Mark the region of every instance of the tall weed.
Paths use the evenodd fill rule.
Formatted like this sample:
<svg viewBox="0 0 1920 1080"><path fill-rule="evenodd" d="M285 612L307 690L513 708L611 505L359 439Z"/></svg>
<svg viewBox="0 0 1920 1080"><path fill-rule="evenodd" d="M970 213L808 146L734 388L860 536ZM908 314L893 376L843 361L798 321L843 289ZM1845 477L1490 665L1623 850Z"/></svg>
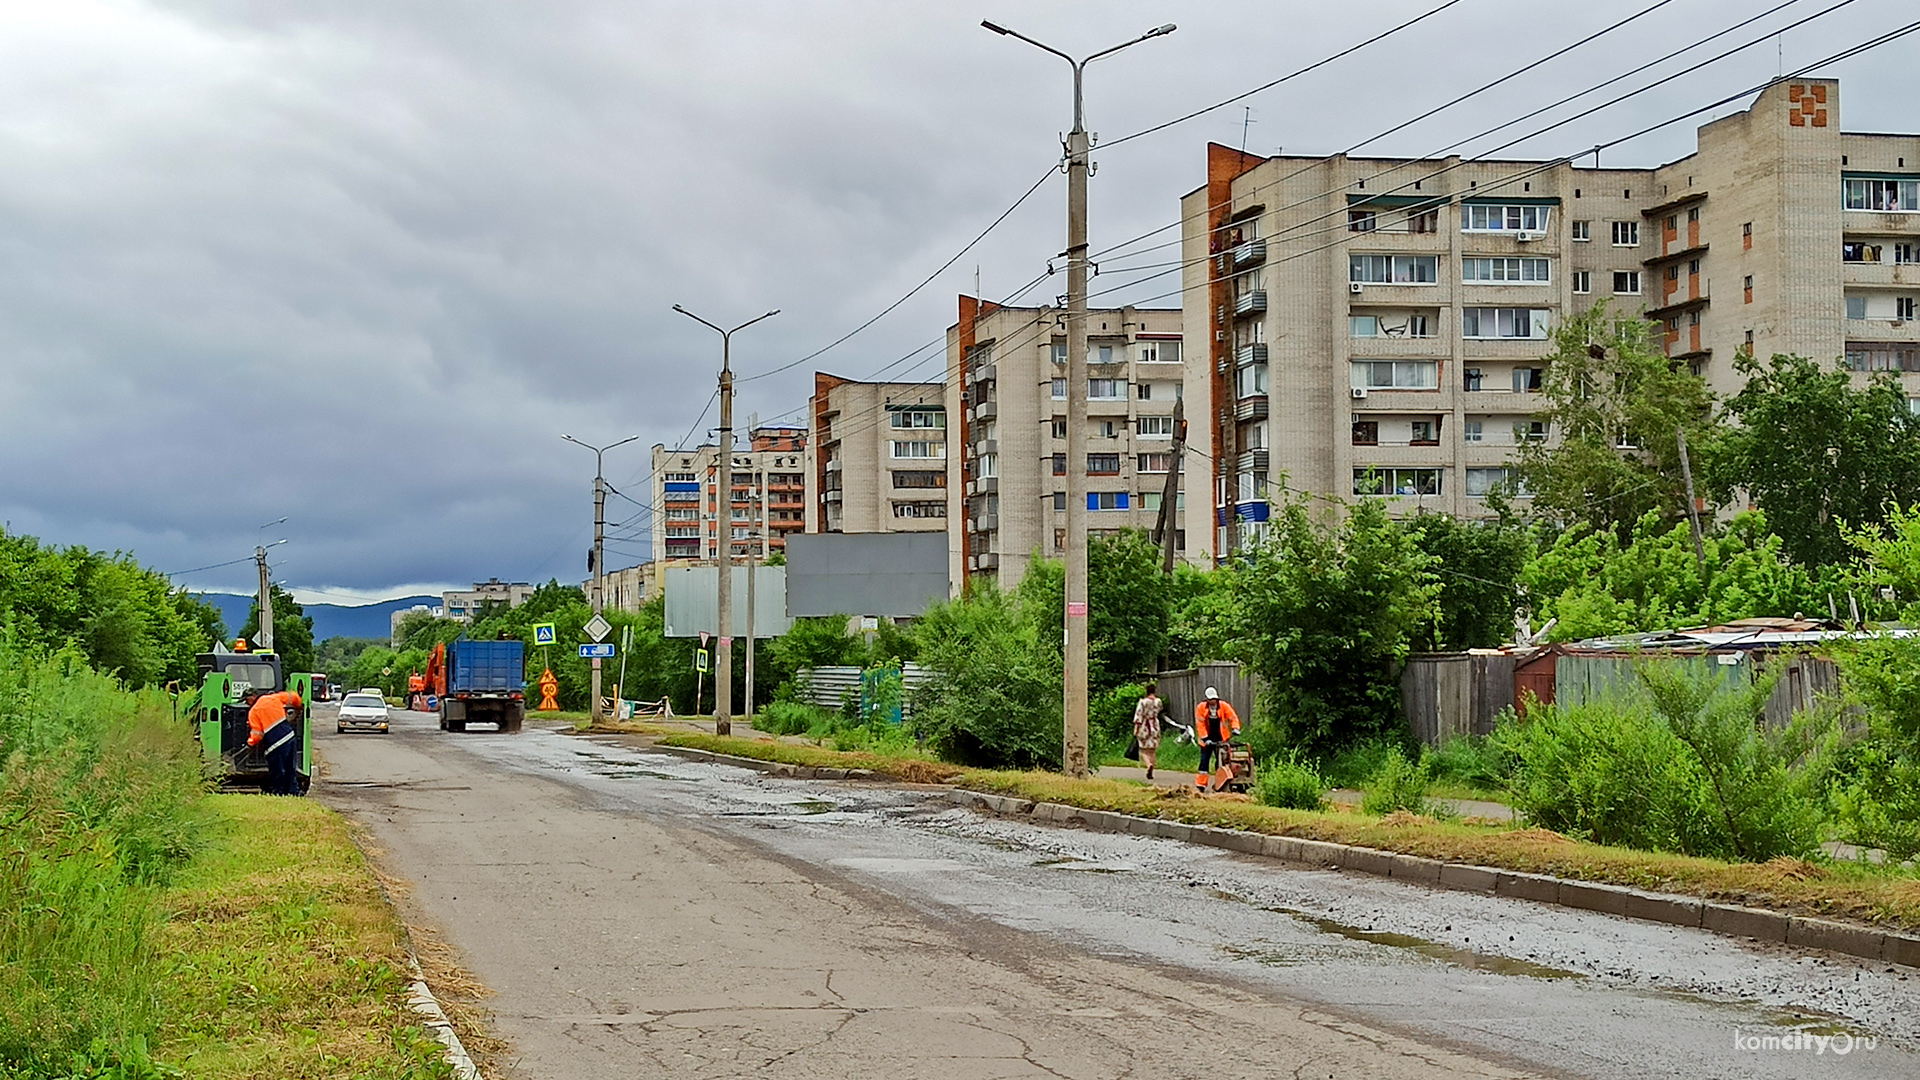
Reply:
<svg viewBox="0 0 1920 1080"><path fill-rule="evenodd" d="M1424 762L1409 757L1396 745L1389 748L1376 770L1365 782L1361 806L1364 813L1383 815L1401 811L1417 814L1431 814L1436 808L1426 795L1432 779L1428 767Z"/></svg>

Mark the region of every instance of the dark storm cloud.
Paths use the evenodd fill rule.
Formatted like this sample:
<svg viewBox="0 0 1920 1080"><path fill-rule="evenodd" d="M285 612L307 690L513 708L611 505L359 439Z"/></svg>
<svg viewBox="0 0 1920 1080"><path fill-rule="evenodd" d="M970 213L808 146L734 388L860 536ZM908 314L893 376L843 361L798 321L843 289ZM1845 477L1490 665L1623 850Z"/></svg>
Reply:
<svg viewBox="0 0 1920 1080"><path fill-rule="evenodd" d="M976 27L984 15L1074 49L1107 44L1172 18L1181 32L1092 68L1090 122L1107 140L1265 80L1429 6L1425 4L905 3L117 3L71 0L0 13L0 425L0 517L51 540L130 549L166 570L245 555L261 522L288 514L285 578L299 585L372 590L488 577L578 577L587 531L589 456L557 438L677 440L711 395L715 341L668 305L735 322L776 306L784 314L740 337L735 363L751 375L835 339L935 268L1048 167L1067 119L1067 71L1058 61ZM1105 154L1094 192L1096 246L1171 221L1211 138L1263 152L1331 152L1640 7L1469 0L1417 30L1252 101L1252 124L1238 106ZM860 377L942 333L958 290L1008 291L1038 273L1060 246L1057 181L919 298L815 363L746 386L738 416L784 414L802 404L814 367ZM1764 6L1681 0L1627 33L1391 140L1379 150L1419 154ZM1565 153L1774 73L1772 46L1513 153ZM1841 68L1849 129L1912 130L1913 68L1881 54ZM1830 23L1785 39L1789 67L1894 24L1904 4L1861 0ZM1690 150L1692 123L1609 156L1612 164L1664 161ZM614 480L642 496L645 449L623 448L609 462ZM188 579L204 586L245 586L244 567Z"/></svg>

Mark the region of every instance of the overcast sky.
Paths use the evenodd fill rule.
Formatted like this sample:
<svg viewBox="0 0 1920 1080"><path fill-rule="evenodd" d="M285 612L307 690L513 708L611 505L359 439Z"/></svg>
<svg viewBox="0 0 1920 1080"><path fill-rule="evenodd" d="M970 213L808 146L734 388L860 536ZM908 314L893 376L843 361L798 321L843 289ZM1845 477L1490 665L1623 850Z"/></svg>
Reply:
<svg viewBox="0 0 1920 1080"><path fill-rule="evenodd" d="M976 24L989 17L1075 53L1105 47L1171 19L1180 30L1090 68L1088 124L1107 141L1248 89L1367 37L1441 1L921 3L893 0L644 3L631 0L200 0L0 0L0 520L50 541L129 550L160 570L184 570L247 556L257 539L278 539L278 574L307 599L345 602L488 578L579 580L590 533L592 455L559 439L642 439L608 456L612 482L644 500L649 445L709 432L718 337L669 310L677 302L727 325L782 308L736 341L735 370L746 377L804 357L876 313L941 265L1046 170L1071 119L1065 64ZM1315 155L1339 150L1655 2L1463 0L1420 26L1246 102L1173 128L1101 153L1092 191L1095 248L1175 220L1178 196L1201 183L1206 140ZM1041 272L1061 244L1063 183L1057 176L984 242L912 301L815 361L744 385L737 416L798 419L815 369L861 378L943 334L962 290L1003 296ZM1423 154L1764 10L1778 0L1673 0L1628 28L1368 149ZM1857 0L1804 28L1502 155L1553 157L1635 129L1845 48L1915 17L1911 0ZM1919 35L1838 66L1847 130L1920 131ZM1609 152L1606 165L1652 165L1692 151L1694 121ZM1834 3L1805 0L1661 72ZM251 591L250 565L182 576L194 588ZM623 540L609 564L637 562L645 541ZM938 377L937 355L909 375Z"/></svg>

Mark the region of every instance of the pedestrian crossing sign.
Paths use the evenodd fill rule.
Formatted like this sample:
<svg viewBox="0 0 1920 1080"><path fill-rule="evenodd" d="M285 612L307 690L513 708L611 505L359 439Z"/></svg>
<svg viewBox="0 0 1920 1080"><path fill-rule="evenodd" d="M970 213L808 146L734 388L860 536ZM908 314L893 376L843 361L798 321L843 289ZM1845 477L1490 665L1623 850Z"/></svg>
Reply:
<svg viewBox="0 0 1920 1080"><path fill-rule="evenodd" d="M537 623L533 625L534 645L550 645L555 644L557 640L556 627L554 623L548 622L546 623Z"/></svg>

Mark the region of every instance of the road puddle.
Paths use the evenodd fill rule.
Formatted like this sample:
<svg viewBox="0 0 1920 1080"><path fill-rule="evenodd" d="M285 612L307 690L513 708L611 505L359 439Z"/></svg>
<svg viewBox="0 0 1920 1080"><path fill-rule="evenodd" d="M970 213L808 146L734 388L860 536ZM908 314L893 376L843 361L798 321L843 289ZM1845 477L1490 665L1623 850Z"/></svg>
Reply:
<svg viewBox="0 0 1920 1080"><path fill-rule="evenodd" d="M1502 975L1553 980L1585 979L1585 974L1513 958L1482 953L1410 935L1360 928L1286 908L1266 908L1272 912L1289 916L1323 933L1361 942L1404 950L1457 967ZM1311 950L1291 950L1277 946L1228 946L1221 947L1228 956L1277 967L1293 966L1316 959ZM1238 900L1242 898L1228 895L1221 898Z"/></svg>
<svg viewBox="0 0 1920 1080"><path fill-rule="evenodd" d="M1087 873L1116 874L1134 871L1135 867L1123 864L1093 862L1072 857L1059 857L1034 862L1033 866Z"/></svg>

